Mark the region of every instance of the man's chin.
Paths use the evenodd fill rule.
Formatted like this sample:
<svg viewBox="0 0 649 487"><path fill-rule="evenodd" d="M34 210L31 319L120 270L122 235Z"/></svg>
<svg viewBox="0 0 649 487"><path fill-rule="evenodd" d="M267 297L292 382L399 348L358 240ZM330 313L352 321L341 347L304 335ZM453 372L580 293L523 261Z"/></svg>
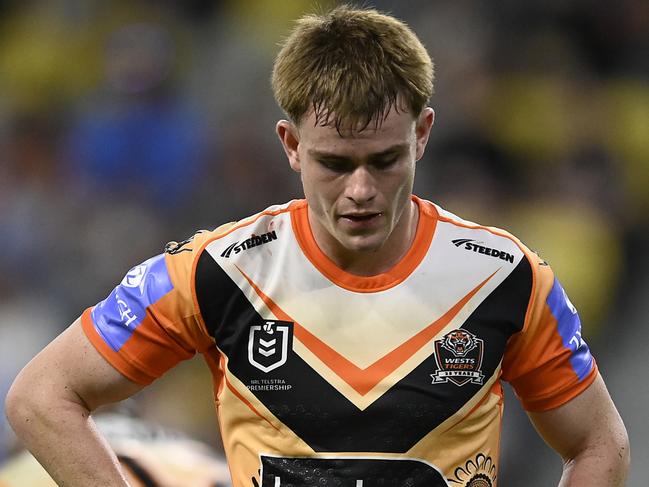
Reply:
<svg viewBox="0 0 649 487"><path fill-rule="evenodd" d="M343 239L341 243L345 249L351 252L366 253L376 252L381 248L385 241L386 240L377 235L370 236L349 236Z"/></svg>

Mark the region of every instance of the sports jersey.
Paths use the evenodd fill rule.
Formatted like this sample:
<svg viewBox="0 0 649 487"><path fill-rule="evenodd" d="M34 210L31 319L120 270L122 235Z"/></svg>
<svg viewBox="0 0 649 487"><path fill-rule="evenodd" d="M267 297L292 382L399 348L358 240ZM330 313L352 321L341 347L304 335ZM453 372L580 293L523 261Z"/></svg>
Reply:
<svg viewBox="0 0 649 487"><path fill-rule="evenodd" d="M378 276L360 277L338 268L319 248L309 227L307 202L296 200L166 247L166 252L132 268L107 298L82 314L83 329L95 347L122 375L146 385L179 362L201 352L212 372L221 434L235 487L346 486L496 486L503 402L502 379L510 382L527 411L542 411L558 407L584 391L596 377L597 366L581 336L579 316L549 266L508 232L463 220L432 203L412 196L420 214L412 247L394 267Z"/></svg>

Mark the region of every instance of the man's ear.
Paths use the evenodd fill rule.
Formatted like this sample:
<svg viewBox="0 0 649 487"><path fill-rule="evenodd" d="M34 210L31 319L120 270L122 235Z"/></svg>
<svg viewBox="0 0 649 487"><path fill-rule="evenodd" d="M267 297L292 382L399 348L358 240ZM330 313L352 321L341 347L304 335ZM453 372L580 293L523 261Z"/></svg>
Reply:
<svg viewBox="0 0 649 487"><path fill-rule="evenodd" d="M428 141L430 132L434 122L435 115L434 110L430 107L426 107L419 116L416 125L416 155L415 160L418 161L423 157L424 151Z"/></svg>
<svg viewBox="0 0 649 487"><path fill-rule="evenodd" d="M300 172L301 168L298 150L299 142L299 134L296 126L292 122L285 120L279 120L276 125L276 132L281 142L290 164L291 168L296 172Z"/></svg>

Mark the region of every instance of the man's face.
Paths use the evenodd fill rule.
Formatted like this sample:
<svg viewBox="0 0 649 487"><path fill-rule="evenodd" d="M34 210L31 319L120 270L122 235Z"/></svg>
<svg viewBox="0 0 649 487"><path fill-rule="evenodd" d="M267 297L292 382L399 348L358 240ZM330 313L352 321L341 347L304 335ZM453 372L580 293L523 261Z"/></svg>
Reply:
<svg viewBox="0 0 649 487"><path fill-rule="evenodd" d="M382 125L376 129L371 125L363 131L342 137L333 126L315 126L315 116L312 112L302 120L298 128L286 121L279 121L277 130L293 169L301 174L304 191L309 207L310 223L317 241L326 251L354 253L380 250L387 243L401 236L399 224L405 209L409 209L415 171L415 162L422 157L433 120L433 110L427 107L416 120L411 113L391 110Z"/></svg>

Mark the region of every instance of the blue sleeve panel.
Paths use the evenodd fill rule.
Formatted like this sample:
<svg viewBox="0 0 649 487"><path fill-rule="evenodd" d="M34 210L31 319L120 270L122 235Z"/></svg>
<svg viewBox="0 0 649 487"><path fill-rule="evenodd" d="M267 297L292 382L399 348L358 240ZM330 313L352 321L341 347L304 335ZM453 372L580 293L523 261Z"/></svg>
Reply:
<svg viewBox="0 0 649 487"><path fill-rule="evenodd" d="M141 323L145 316L147 307L156 302L173 289L173 285L166 267L164 253L130 269L122 281L111 293L106 299L96 305L91 312L92 320L97 331L114 351L119 351Z"/></svg>
<svg viewBox="0 0 649 487"><path fill-rule="evenodd" d="M553 286L548 296L547 301L548 306L557 322L558 331L562 339L563 345L571 351L570 363L574 371L577 375L580 381L584 379L592 369L593 359L588 346L581 336L581 323L577 310L570 301L566 293L557 279L555 278Z"/></svg>

